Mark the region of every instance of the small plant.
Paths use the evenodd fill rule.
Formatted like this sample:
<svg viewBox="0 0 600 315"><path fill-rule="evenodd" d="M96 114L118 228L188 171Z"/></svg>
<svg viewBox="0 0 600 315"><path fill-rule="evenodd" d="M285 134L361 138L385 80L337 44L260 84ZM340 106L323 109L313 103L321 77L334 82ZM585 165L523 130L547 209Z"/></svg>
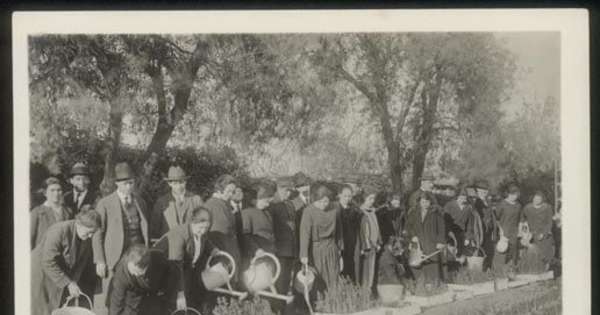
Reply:
<svg viewBox="0 0 600 315"><path fill-rule="evenodd" d="M345 314L363 311L379 306L379 302L373 299L372 296L371 290L362 286L356 285L346 278L339 278L336 290L332 290L322 293L318 293L316 305L316 311L324 313L330 313Z"/></svg>
<svg viewBox="0 0 600 315"><path fill-rule="evenodd" d="M212 313L214 315L275 315L272 311L269 303L265 300L257 298L258 299L239 301L235 299L221 297L217 300L218 304L215 308Z"/></svg>
<svg viewBox="0 0 600 315"><path fill-rule="evenodd" d="M452 279L454 284L468 285L492 281L495 279L494 273L490 271L484 271L477 269L470 270L466 269L463 269L455 273Z"/></svg>
<svg viewBox="0 0 600 315"><path fill-rule="evenodd" d="M524 274L539 274L547 271L547 268L545 264L542 260L539 254L534 252L526 252L519 260L517 264L517 269L519 273Z"/></svg>
<svg viewBox="0 0 600 315"><path fill-rule="evenodd" d="M443 283L439 283L425 280L425 277L422 276L415 280L408 280L406 284L407 290L412 294L418 296L422 296L427 297L443 293L447 290L447 285Z"/></svg>

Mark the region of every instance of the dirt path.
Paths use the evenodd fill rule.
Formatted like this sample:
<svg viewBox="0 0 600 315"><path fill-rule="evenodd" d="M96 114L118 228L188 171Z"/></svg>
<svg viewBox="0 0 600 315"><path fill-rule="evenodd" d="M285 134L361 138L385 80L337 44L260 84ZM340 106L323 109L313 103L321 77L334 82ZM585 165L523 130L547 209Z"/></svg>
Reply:
<svg viewBox="0 0 600 315"><path fill-rule="evenodd" d="M523 301L532 300L537 297L545 296L552 293L556 294L556 291L560 292L561 288L561 281L560 280L550 280L536 283L517 288L507 290L493 293L473 298L468 300L460 301L431 308L427 309L422 312L423 315L463 315L478 314L476 310L483 309L489 306L499 307L504 305L509 306Z"/></svg>

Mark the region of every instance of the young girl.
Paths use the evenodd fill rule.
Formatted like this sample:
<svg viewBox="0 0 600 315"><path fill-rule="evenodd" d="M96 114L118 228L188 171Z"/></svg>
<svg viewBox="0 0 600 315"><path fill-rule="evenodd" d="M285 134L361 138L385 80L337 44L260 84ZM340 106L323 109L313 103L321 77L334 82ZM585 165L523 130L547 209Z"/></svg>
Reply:
<svg viewBox="0 0 600 315"><path fill-rule="evenodd" d="M31 249L33 250L40 241L47 229L55 223L73 219L72 211L63 205L63 191L61 183L56 177L50 177L44 181L44 186L41 190L46 197L46 201L41 205L33 209L30 214L30 235Z"/></svg>
<svg viewBox="0 0 600 315"><path fill-rule="evenodd" d="M309 263L313 265L324 282L327 290L335 290L340 269L340 265L341 251L343 247L341 232L338 228L339 217L337 208L333 207L329 207L329 202L332 195L331 191L324 186L321 186L313 192L312 199L313 203L306 207L303 214L300 225L300 261L304 264ZM309 253L309 246L313 247Z"/></svg>

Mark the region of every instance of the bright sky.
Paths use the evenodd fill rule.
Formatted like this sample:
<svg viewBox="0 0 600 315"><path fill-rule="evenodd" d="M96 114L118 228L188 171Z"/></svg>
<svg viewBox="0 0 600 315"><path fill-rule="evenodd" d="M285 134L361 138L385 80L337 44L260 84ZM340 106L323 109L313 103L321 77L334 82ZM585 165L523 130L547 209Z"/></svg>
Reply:
<svg viewBox="0 0 600 315"><path fill-rule="evenodd" d="M507 48L511 50L517 57L517 63L519 68L519 72L517 76L517 83L512 97L506 105L509 119L514 112L519 110L522 105L522 98L532 101L536 100L541 102L550 96L560 99L560 32L512 32L510 33L501 33L495 34L500 38L506 41Z"/></svg>

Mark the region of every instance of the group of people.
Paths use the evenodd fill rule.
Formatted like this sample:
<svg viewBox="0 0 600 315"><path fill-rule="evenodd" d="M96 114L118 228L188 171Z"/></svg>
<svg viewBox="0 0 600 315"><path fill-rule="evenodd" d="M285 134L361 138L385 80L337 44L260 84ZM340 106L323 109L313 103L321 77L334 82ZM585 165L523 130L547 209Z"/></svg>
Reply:
<svg viewBox="0 0 600 315"><path fill-rule="evenodd" d="M352 184L342 185L336 193L324 185L311 185L308 177L302 173L278 178L274 184L264 183L242 189L234 177L224 174L216 180L212 196L206 201L186 189L188 177L181 166L171 166L164 181L170 186L170 192L158 198L151 210L135 191L135 174L128 163L117 164L115 170L116 191L102 198L89 191L89 175L85 164L78 163L72 168L69 180L74 189L63 195L61 182L52 176L44 182L45 203L31 210L32 286L32 315L48 315L62 305L69 296L97 295L95 309L106 309L109 315L134 314L168 314L178 308L210 309L216 301L216 294L208 290L201 274L209 261L225 251L238 266L230 279L232 289L246 290L242 274L253 258L262 258L268 252L278 259L281 270L275 286L277 293L284 295L296 294L292 288L294 274L306 266L316 274L314 291L335 290L341 275L357 284L375 290L378 284L401 282L408 277L443 280L444 269L451 271L452 261L446 254L450 245L457 249L456 258L474 248L482 248L487 254L486 268L516 263L520 223L527 221L546 263L551 261L553 210L538 193L531 204L522 209L517 200L519 193L518 187L509 187L506 198L498 203L490 201L488 186L478 185L476 198L468 197L463 190L442 208L431 191L434 181L429 177L421 177L421 185L404 204L401 194L388 194L368 185L359 190ZM429 258L418 268L410 268L406 261L408 250L416 245ZM508 241L508 250L490 254L499 240ZM284 302L271 304L274 310L284 315L287 309Z"/></svg>

